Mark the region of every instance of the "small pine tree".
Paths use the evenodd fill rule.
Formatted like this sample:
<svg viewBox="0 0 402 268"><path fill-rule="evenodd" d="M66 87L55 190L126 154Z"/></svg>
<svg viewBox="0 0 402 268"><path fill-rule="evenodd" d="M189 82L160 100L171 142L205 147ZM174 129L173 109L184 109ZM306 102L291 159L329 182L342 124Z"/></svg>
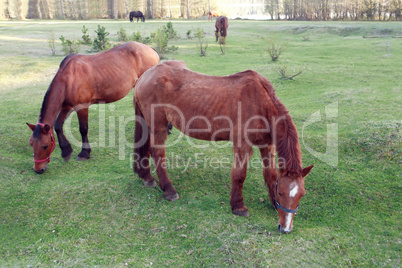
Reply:
<svg viewBox="0 0 402 268"><path fill-rule="evenodd" d="M81 43L84 44L91 44L92 42L92 41L88 34L87 35L88 30L89 29L84 26L86 25L83 25L83 28L81 30L83 34L82 36L82 40Z"/></svg>
<svg viewBox="0 0 402 268"><path fill-rule="evenodd" d="M93 42L93 51L97 52L109 49L111 46L111 45L108 38L107 37L110 33L106 31L105 27L98 25L98 29L96 30L95 31L97 35Z"/></svg>

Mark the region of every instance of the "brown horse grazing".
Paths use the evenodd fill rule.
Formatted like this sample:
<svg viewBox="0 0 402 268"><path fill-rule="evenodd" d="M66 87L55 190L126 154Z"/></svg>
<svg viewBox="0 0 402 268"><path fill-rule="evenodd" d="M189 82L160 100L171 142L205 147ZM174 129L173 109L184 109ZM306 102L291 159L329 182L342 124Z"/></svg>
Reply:
<svg viewBox="0 0 402 268"><path fill-rule="evenodd" d="M216 19L215 28L217 29L215 30L216 42L220 36L223 37L223 43L225 43L225 41L227 34L227 29L229 25L228 22L228 18L224 16L221 16Z"/></svg>
<svg viewBox="0 0 402 268"><path fill-rule="evenodd" d="M214 11L209 11L208 15L209 21L212 21L213 19L213 17L219 17L220 16L218 12Z"/></svg>
<svg viewBox="0 0 402 268"><path fill-rule="evenodd" d="M269 191L271 203L279 212L279 230L285 234L292 230L294 214L299 206L300 199L305 195L304 178L314 166L302 168L301 151L296 128L287 110L277 97L273 88L269 81L254 71L250 70L222 77L205 75L189 70L183 62L175 61L166 61L148 70L137 82L134 89L134 101L136 117L134 153L134 170L147 186L156 186L155 179L150 173L149 156L151 155L155 164L160 186L166 199L172 201L180 198L167 175L165 161L165 144L169 122L183 133L193 138L212 141L224 140L233 142L234 160L231 172L232 187L230 201L232 212L237 215L248 216L248 210L243 201L242 190L246 175L248 162L253 152L252 147L257 146L261 152L264 179ZM278 155L279 176L278 177L275 155L275 148Z"/></svg>
<svg viewBox="0 0 402 268"><path fill-rule="evenodd" d="M63 125L66 119L73 110L77 112L79 123L79 128L82 138L82 150L78 155L78 160L85 160L89 158L91 150L87 136L88 128L88 108L91 104L115 102L126 96L133 87L137 80L146 70L159 63L159 56L151 47L137 42L127 42L101 53L93 55L69 55L63 60L44 97L37 124L27 124L33 132L29 140L34 152L34 170L38 173L42 173L46 170L55 142L52 129L55 128L64 160L69 161L73 151L71 145L63 133Z"/></svg>

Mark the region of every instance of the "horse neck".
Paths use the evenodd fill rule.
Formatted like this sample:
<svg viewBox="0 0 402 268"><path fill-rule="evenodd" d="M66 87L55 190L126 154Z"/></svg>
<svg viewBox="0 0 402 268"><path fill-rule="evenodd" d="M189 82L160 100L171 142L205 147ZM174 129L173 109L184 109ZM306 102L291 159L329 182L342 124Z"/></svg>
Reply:
<svg viewBox="0 0 402 268"><path fill-rule="evenodd" d="M301 175L302 169L301 151L297 132L296 127L291 118L287 110L285 110L283 114L276 119L274 126L276 132L274 138L279 160L284 161L282 169L289 171L295 172Z"/></svg>
<svg viewBox="0 0 402 268"><path fill-rule="evenodd" d="M39 116L38 121L40 123L48 124L52 129L56 119L62 107L62 103L64 102L64 88L57 85L54 80L53 80L46 93L44 98Z"/></svg>

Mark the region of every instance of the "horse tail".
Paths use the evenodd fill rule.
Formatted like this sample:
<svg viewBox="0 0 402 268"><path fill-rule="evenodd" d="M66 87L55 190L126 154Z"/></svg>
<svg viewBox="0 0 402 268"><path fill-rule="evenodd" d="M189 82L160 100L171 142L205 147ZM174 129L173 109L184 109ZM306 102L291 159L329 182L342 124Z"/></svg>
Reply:
<svg viewBox="0 0 402 268"><path fill-rule="evenodd" d="M142 178L148 173L149 169L149 157L150 139L150 135L149 128L146 122L143 114L137 102L134 97L135 113L136 117L135 120L134 147L134 159L133 168L134 172L138 174Z"/></svg>

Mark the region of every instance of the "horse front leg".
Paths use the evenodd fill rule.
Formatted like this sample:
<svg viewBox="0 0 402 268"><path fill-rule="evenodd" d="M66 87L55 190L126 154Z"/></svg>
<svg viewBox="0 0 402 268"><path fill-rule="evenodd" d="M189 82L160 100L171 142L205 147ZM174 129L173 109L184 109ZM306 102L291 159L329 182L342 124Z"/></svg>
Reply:
<svg viewBox="0 0 402 268"><path fill-rule="evenodd" d="M244 203L242 193L244 183L247 173L247 166L250 159L252 155L252 150L251 146L246 148L234 148L234 161L231 172L231 178L232 188L231 193L230 202L232 213L236 215L248 217L249 213L247 208Z"/></svg>
<svg viewBox="0 0 402 268"><path fill-rule="evenodd" d="M73 150L70 143L65 136L63 130L63 126L66 119L69 115L71 111L71 109L63 108L59 114L56 120L55 125L55 129L58 139L59 145L61 149L62 153L61 154L65 162L68 162L73 152Z"/></svg>
<svg viewBox="0 0 402 268"><path fill-rule="evenodd" d="M278 177L278 174L276 166L275 149L275 145L272 144L260 149L260 152L263 163L263 176L269 192L269 196L271 203L274 207L276 207L275 202L275 183Z"/></svg>
<svg viewBox="0 0 402 268"><path fill-rule="evenodd" d="M90 158L91 149L87 135L88 133L88 107L85 107L78 110L77 109L77 114L79 122L79 130L82 137L82 149L80 153L78 155L77 160L80 161L86 160Z"/></svg>

